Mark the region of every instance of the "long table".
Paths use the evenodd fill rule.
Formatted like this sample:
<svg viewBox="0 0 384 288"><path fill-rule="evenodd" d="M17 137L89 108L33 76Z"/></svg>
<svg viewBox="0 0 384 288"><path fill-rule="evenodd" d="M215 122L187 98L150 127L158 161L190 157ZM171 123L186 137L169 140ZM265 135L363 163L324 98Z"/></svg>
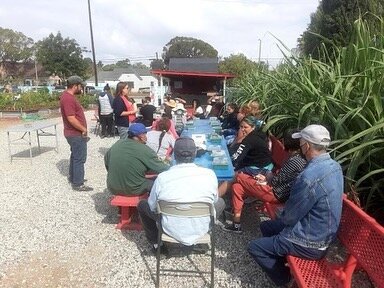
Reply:
<svg viewBox="0 0 384 288"><path fill-rule="evenodd" d="M8 136L8 146L10 158L11 163L14 156L12 153L11 146L14 145L29 145L29 153L31 164L32 162L32 147L31 132L36 132L39 153L41 152L40 141L40 137L45 136L55 136L56 143L55 150L57 153L58 151L57 123L48 121L35 121L37 122L32 122L14 126L9 127L6 132ZM23 133L21 137L16 139L12 140L10 134L12 133ZM50 128L54 128L54 132L47 132L46 130Z"/></svg>
<svg viewBox="0 0 384 288"><path fill-rule="evenodd" d="M220 144L215 144L211 143L207 140L206 146L213 145L221 145L221 150L225 151L228 162L228 166L224 169L213 169L212 160L213 160L211 156L208 152L205 153L201 156L196 158L194 162L197 165L211 169L214 171L219 181L229 181L233 179L234 175L234 168L232 164L231 159L227 147L225 139L222 138ZM207 136L214 131L213 130L208 119L195 119L193 127L185 127L181 135L181 136L193 138L192 137L193 134L204 134Z"/></svg>

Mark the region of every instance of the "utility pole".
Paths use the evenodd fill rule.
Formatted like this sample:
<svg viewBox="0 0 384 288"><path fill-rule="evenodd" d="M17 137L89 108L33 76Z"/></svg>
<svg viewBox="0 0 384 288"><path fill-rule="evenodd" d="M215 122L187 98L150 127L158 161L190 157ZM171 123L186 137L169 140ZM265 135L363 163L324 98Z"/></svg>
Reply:
<svg viewBox="0 0 384 288"><path fill-rule="evenodd" d="M95 53L95 49L93 35L92 21L91 14L90 0L88 0L88 6L89 18L90 28L91 42L92 52L93 60L93 64L95 80L95 84L96 88L98 86L98 82L97 67Z"/></svg>
<svg viewBox="0 0 384 288"><path fill-rule="evenodd" d="M259 49L258 62L260 65L261 57L261 44L262 40L260 39L258 39L259 43Z"/></svg>

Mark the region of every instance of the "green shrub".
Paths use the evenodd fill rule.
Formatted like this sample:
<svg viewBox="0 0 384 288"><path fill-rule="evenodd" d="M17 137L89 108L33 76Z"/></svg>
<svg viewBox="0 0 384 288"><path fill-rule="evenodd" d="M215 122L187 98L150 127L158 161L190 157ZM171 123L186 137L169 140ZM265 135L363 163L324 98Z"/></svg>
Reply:
<svg viewBox="0 0 384 288"><path fill-rule="evenodd" d="M297 58L285 57L285 63L281 65L274 71L254 71L243 78L232 96L240 103L247 102L254 99L258 100L264 109L263 114L267 121L266 128L271 130L274 134L279 135L288 128L298 127L302 128L311 123L318 123L327 127L331 132L333 143L331 155L343 165L347 191L356 189L366 209L374 214L377 209L381 209L384 202L384 170L383 166L384 150L384 119L383 115L384 73L384 18L377 18L383 32L377 35L372 35L366 22L360 19L355 22L354 31L351 43L346 47L335 49L336 57L328 57L327 51L323 50L323 61L314 60L310 58Z"/></svg>

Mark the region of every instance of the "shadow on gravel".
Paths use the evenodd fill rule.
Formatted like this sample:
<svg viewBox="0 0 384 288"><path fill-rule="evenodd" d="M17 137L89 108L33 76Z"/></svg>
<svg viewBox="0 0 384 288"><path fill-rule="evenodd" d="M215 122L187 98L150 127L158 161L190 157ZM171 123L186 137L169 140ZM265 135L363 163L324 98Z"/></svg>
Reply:
<svg viewBox="0 0 384 288"><path fill-rule="evenodd" d="M111 224L117 224L119 220L118 212L118 208L110 205L110 200L112 195L109 192L107 188L101 193L96 193L91 196L94 202L96 212L100 214L105 216L103 220L102 219L102 223Z"/></svg>
<svg viewBox="0 0 384 288"><path fill-rule="evenodd" d="M104 147L100 147L98 150L99 153L103 156L106 154L109 149L110 148Z"/></svg>
<svg viewBox="0 0 384 288"><path fill-rule="evenodd" d="M62 159L56 163L56 166L60 173L64 176L68 177L69 175L68 176L69 170L69 159Z"/></svg>
<svg viewBox="0 0 384 288"><path fill-rule="evenodd" d="M172 277L185 278L185 283L190 282L191 278L198 278L203 284L199 286L193 286L192 283L190 287L209 287L210 279L210 266L201 266L201 259L195 258L200 256L210 263L210 256L207 245L198 245L189 247L174 243L166 243L167 251L167 255L161 254L160 267L160 279L162 283L168 283L172 281ZM135 243L145 266L149 273L154 284L156 279L156 257L153 249L147 240L143 231L139 231L121 230L122 234L130 243ZM167 270L172 269L191 270L196 273L176 272Z"/></svg>
<svg viewBox="0 0 384 288"><path fill-rule="evenodd" d="M261 269L248 254L247 249L250 241L261 236L259 228L260 221L260 217L253 204L246 204L243 208L242 218L241 220L243 232L242 234L238 234L224 231L216 224L216 257L215 266L220 269L225 271L234 281L233 285L238 285L242 287L271 287L269 283Z"/></svg>
<svg viewBox="0 0 384 288"><path fill-rule="evenodd" d="M56 149L53 147L40 147L40 151L38 148L39 147L32 147L31 152L32 150L32 158L33 158L42 154ZM28 160L30 157L30 151L31 150L27 149L16 153L12 155L12 157L17 158L25 158Z"/></svg>

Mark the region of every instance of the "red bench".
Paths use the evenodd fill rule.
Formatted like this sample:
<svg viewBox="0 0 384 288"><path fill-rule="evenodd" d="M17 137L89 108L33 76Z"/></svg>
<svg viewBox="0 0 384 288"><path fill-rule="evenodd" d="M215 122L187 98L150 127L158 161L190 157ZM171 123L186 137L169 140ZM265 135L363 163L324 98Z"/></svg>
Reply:
<svg viewBox="0 0 384 288"><path fill-rule="evenodd" d="M110 205L120 207L120 211L121 213L119 222L116 226L117 230L118 229L139 230L138 231L142 230L141 224L138 217L137 210L137 206L140 200L149 198L147 193L140 195L127 196L117 195L112 198L110 202ZM136 222L133 221L134 215L136 218Z"/></svg>
<svg viewBox="0 0 384 288"><path fill-rule="evenodd" d="M343 263L332 263L328 259L324 258L320 260L307 260L291 256L287 257L289 266L298 286L301 287L326 288L342 287L344 288L351 287L351 282L353 274L357 265L365 270L371 280L379 287L384 287L384 228L351 201L344 198L342 216L338 234L338 238L349 254Z"/></svg>

